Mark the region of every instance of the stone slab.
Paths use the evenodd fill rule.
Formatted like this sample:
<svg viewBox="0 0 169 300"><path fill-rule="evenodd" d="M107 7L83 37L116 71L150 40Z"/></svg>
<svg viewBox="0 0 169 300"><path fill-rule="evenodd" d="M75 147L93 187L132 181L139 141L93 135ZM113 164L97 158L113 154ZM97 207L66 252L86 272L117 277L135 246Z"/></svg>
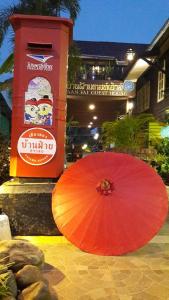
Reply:
<svg viewBox="0 0 169 300"><path fill-rule="evenodd" d="M12 180L14 181L9 181L0 186L0 207L2 207L3 211L8 215L12 234L13 235L60 235L53 218L51 206L52 198L52 191L55 187L55 183L48 181L27 180Z"/></svg>

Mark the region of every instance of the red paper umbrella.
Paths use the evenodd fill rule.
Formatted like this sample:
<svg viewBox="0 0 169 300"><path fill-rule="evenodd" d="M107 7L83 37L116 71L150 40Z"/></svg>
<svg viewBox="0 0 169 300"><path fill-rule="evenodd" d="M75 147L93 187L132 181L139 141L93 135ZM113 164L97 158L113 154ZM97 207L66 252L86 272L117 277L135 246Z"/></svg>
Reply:
<svg viewBox="0 0 169 300"><path fill-rule="evenodd" d="M119 255L133 251L143 246L158 232L166 217L168 208L168 199L165 187L161 179L152 168L142 161L129 155L108 152L106 153L96 153L88 156L78 161L74 164L62 175L55 188L53 193L52 208L54 218L59 229L74 245L87 252L102 255Z"/></svg>

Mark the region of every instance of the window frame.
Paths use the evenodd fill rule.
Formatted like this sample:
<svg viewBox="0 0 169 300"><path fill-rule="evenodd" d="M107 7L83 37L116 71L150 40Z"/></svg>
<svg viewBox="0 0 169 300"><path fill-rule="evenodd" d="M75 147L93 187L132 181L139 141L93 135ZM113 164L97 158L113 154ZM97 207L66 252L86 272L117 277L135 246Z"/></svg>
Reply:
<svg viewBox="0 0 169 300"><path fill-rule="evenodd" d="M137 92L137 110L140 114L141 113L149 109L150 107L150 81L147 81Z"/></svg>
<svg viewBox="0 0 169 300"><path fill-rule="evenodd" d="M158 81L157 96L157 101L158 103L162 101L163 99L164 101L164 94L166 82L166 74L161 71L158 71ZM165 72L166 68L166 61L164 58L163 62L163 66L162 67Z"/></svg>

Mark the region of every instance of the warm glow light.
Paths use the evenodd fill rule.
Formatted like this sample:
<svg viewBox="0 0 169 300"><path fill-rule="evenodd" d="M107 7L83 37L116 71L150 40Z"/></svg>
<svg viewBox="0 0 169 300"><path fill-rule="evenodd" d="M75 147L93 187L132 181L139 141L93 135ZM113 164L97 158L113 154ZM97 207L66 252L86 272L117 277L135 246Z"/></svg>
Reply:
<svg viewBox="0 0 169 300"><path fill-rule="evenodd" d="M95 109L95 105L94 104L90 104L89 107L90 110L94 110Z"/></svg>
<svg viewBox="0 0 169 300"><path fill-rule="evenodd" d="M126 56L128 61L132 61L134 58L135 57L135 53L132 49L128 49L127 52Z"/></svg>
<svg viewBox="0 0 169 300"><path fill-rule="evenodd" d="M82 146L82 150L85 150L88 146L89 145L85 144Z"/></svg>
<svg viewBox="0 0 169 300"><path fill-rule="evenodd" d="M90 124L86 127L91 128L93 126Z"/></svg>
<svg viewBox="0 0 169 300"><path fill-rule="evenodd" d="M96 120L99 118L97 116L93 116L93 119Z"/></svg>
<svg viewBox="0 0 169 300"><path fill-rule="evenodd" d="M88 124L93 125L93 122L91 122Z"/></svg>
<svg viewBox="0 0 169 300"><path fill-rule="evenodd" d="M140 59L142 58L138 59L132 68L129 72L126 78L126 80L130 80L134 82L136 82L138 78L139 78L142 73L148 69L150 65L142 59Z"/></svg>
<svg viewBox="0 0 169 300"><path fill-rule="evenodd" d="M133 57L133 53L128 53L127 56L127 60L132 61L134 56Z"/></svg>
<svg viewBox="0 0 169 300"><path fill-rule="evenodd" d="M31 242L32 243L34 243L39 245L43 245L50 244L48 245L57 244L65 244L68 242L62 238L64 237L62 236L54 236L56 237L52 236L27 236L26 239L27 240ZM24 240L24 236L19 236L20 241L21 240Z"/></svg>
<svg viewBox="0 0 169 300"><path fill-rule="evenodd" d="M92 137L96 140L99 138L99 133L97 133Z"/></svg>
<svg viewBox="0 0 169 300"><path fill-rule="evenodd" d="M133 102L129 102L128 107L129 110L133 109L134 105Z"/></svg>
<svg viewBox="0 0 169 300"><path fill-rule="evenodd" d="M127 113L132 111L134 107L134 103L132 102L127 101L126 107Z"/></svg>

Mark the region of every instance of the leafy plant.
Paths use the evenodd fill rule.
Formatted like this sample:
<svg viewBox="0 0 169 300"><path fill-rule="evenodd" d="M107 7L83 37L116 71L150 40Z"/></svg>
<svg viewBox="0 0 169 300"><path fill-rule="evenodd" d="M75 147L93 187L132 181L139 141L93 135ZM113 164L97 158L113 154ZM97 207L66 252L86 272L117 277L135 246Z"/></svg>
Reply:
<svg viewBox="0 0 169 300"><path fill-rule="evenodd" d="M79 0L54 0L56 1L51 0L45 1L47 0L37 0L39 1L31 0L19 0L14 3L14 1L12 5L10 4L6 7L0 9L0 43L2 42L4 37L10 26L10 22L9 18L12 14L17 13L21 14L36 15L51 16L56 17L61 15L61 12L68 13L69 17L75 20L80 10Z"/></svg>
<svg viewBox="0 0 169 300"><path fill-rule="evenodd" d="M151 165L156 169L159 174L168 185L169 181L169 138L165 138L163 139L158 141L154 146L157 152L157 154L156 154L151 162Z"/></svg>
<svg viewBox="0 0 169 300"><path fill-rule="evenodd" d="M2 277L1 275L0 280L0 299L2 298L3 300L3 297L11 295L10 289L7 283L8 283L8 278L9 276L7 272L9 267L10 268L13 264L14 266L14 263L9 263L5 264L5 260L9 257L5 257L1 259L0 260L0 274L6 275Z"/></svg>
<svg viewBox="0 0 169 300"><path fill-rule="evenodd" d="M11 72L13 72L14 64L14 56L13 51L2 64L0 67L0 74Z"/></svg>
<svg viewBox="0 0 169 300"><path fill-rule="evenodd" d="M107 122L103 123L102 128L102 135L103 145L106 147L111 144L114 143L116 149L119 151L132 153L138 151L139 148L148 146L148 124L150 121L154 121L154 117L150 114L141 114L143 115L135 116L128 116L128 115L123 119L118 120L111 122Z"/></svg>
<svg viewBox="0 0 169 300"><path fill-rule="evenodd" d="M116 122L105 122L102 124L101 133L101 138L104 148L108 149L110 145L115 143L115 134Z"/></svg>
<svg viewBox="0 0 169 300"><path fill-rule="evenodd" d="M77 76L79 73L82 66L82 61L80 57L80 52L78 48L75 44L76 43L72 43L71 47L69 49L68 66L68 81L69 83L73 83L76 82Z"/></svg>
<svg viewBox="0 0 169 300"><path fill-rule="evenodd" d="M9 141L4 137L0 134L0 167L1 165L0 172L0 184L1 184L7 180L9 179Z"/></svg>
<svg viewBox="0 0 169 300"><path fill-rule="evenodd" d="M3 281L0 277L0 299L6 296L9 296L11 294L9 290L9 288L7 284L8 278L8 277L7 275Z"/></svg>

